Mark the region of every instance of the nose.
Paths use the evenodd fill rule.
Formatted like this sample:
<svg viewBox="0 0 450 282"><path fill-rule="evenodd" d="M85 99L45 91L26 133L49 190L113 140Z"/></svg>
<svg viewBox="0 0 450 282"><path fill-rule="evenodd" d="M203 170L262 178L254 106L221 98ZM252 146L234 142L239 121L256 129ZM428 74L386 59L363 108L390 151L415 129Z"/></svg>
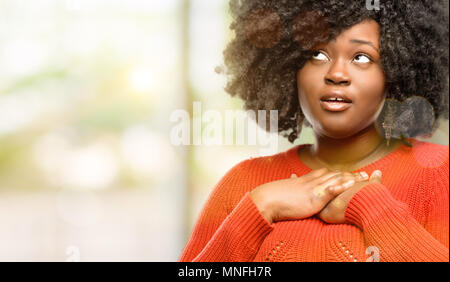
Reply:
<svg viewBox="0 0 450 282"><path fill-rule="evenodd" d="M343 62L335 61L331 66L328 72L325 77L325 83L329 85L350 85L351 82L345 66L345 62Z"/></svg>

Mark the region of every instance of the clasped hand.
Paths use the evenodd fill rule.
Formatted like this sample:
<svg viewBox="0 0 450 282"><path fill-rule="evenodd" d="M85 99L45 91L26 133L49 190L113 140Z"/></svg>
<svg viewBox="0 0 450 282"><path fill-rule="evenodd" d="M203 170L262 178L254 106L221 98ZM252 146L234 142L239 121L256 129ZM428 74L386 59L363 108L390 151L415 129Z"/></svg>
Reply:
<svg viewBox="0 0 450 282"><path fill-rule="evenodd" d="M360 175L354 174L354 184L349 188L338 195L333 199L318 213L318 217L325 222L330 223L337 224L345 222L345 212L347 208L348 204L353 196L355 194L368 184L373 183L381 183L381 171L377 170L371 174L370 179L365 172L361 173Z"/></svg>
<svg viewBox="0 0 450 282"><path fill-rule="evenodd" d="M310 217L316 215L325 222L330 223L345 223L345 211L350 200L354 194L370 183L376 182L381 183L381 174L377 174L376 171L369 177L366 172L355 173L336 171L332 171L326 168L322 168L298 177L294 174L289 178L266 183L257 187L251 191L250 196L259 210L269 223L288 220L297 220Z"/></svg>

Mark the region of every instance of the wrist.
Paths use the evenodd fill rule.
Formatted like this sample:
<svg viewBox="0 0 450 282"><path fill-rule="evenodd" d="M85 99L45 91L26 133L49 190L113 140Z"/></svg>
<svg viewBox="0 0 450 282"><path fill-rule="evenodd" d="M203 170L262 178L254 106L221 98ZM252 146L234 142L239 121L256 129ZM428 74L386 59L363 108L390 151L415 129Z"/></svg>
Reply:
<svg viewBox="0 0 450 282"><path fill-rule="evenodd" d="M274 212L273 206L270 201L270 197L267 197L267 192L262 185L250 191L250 197L257 207L260 212L269 223L272 224L273 222L273 216Z"/></svg>

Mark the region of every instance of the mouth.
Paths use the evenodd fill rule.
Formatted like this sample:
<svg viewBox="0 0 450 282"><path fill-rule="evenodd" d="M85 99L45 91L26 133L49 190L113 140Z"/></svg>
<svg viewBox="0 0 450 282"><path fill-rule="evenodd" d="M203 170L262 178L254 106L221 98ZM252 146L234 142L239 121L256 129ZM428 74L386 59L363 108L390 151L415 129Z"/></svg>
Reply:
<svg viewBox="0 0 450 282"><path fill-rule="evenodd" d="M320 104L324 110L336 112L342 111L346 110L352 106L352 100L348 98L348 97L341 93L335 92L336 93L326 94L320 98Z"/></svg>

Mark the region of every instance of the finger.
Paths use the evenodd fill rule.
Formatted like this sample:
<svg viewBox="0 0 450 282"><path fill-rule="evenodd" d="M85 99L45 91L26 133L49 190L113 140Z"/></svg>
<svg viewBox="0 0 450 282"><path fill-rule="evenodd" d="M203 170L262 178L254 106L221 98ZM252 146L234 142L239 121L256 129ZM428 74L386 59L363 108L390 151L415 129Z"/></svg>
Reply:
<svg viewBox="0 0 450 282"><path fill-rule="evenodd" d="M373 171L370 177L369 182L381 183L382 173L380 170L376 170L374 171Z"/></svg>
<svg viewBox="0 0 450 282"><path fill-rule="evenodd" d="M362 171L364 172L353 172L355 173L349 172L344 172L343 175L350 179L352 177L356 180L354 181L359 181L368 180L369 178L369 177L366 172Z"/></svg>
<svg viewBox="0 0 450 282"><path fill-rule="evenodd" d="M369 178L368 174L364 171L360 172L353 173L353 177L354 176L356 181L359 182L365 181L369 180Z"/></svg>
<svg viewBox="0 0 450 282"><path fill-rule="evenodd" d="M325 175L318 179L316 185L322 185L325 187L339 183L339 182L344 180L344 178L345 178L343 174L338 172L334 172L336 173L330 173Z"/></svg>
<svg viewBox="0 0 450 282"><path fill-rule="evenodd" d="M304 180L306 182L308 182L312 180L322 176L330 172L329 169L325 168L322 168L314 170L303 176L302 175L302 180Z"/></svg>
<svg viewBox="0 0 450 282"><path fill-rule="evenodd" d="M297 178L298 176L294 173L292 173L290 177L291 178Z"/></svg>
<svg viewBox="0 0 450 282"><path fill-rule="evenodd" d="M355 184L355 180L353 178L346 181L342 183L343 179L342 176L335 176L337 177L331 179L324 183L318 185L313 188L313 195L319 198L323 198L327 202L335 197Z"/></svg>
<svg viewBox="0 0 450 282"><path fill-rule="evenodd" d="M324 176L319 179L324 181L314 183L313 185L315 186L313 190L313 194L317 197L324 197L326 193L330 195L324 199L327 201L332 198L339 194L347 188L352 186L355 182L354 176L350 173L346 173L339 172L335 173L331 173ZM329 190L329 187L333 187L331 186L336 186L340 189L333 190L333 189Z"/></svg>
<svg viewBox="0 0 450 282"><path fill-rule="evenodd" d="M338 171L333 171L328 173L314 180L312 181L314 181L316 185L326 183L326 182L334 179L338 179L343 178L343 173Z"/></svg>
<svg viewBox="0 0 450 282"><path fill-rule="evenodd" d="M312 184L314 187L312 191L315 197L321 198L324 197L327 191L326 189L330 186L336 183L339 183L342 179L343 178L342 173L338 172L331 172L313 181Z"/></svg>
<svg viewBox="0 0 450 282"><path fill-rule="evenodd" d="M360 173L360 174L362 178L362 180L368 180L369 179L369 175L364 171L363 171L361 172Z"/></svg>
<svg viewBox="0 0 450 282"><path fill-rule="evenodd" d="M338 196L340 194L350 188L355 184L355 180L353 179L351 179L339 185L333 185L328 187L327 190L328 190L327 193L334 197Z"/></svg>
<svg viewBox="0 0 450 282"><path fill-rule="evenodd" d="M365 177L359 173L342 172L338 172L333 174L332 173L325 175L320 178L321 182L320 182L314 185L322 185L327 186L336 185L340 185L353 179L356 182L364 181ZM367 178L368 180L368 175Z"/></svg>

